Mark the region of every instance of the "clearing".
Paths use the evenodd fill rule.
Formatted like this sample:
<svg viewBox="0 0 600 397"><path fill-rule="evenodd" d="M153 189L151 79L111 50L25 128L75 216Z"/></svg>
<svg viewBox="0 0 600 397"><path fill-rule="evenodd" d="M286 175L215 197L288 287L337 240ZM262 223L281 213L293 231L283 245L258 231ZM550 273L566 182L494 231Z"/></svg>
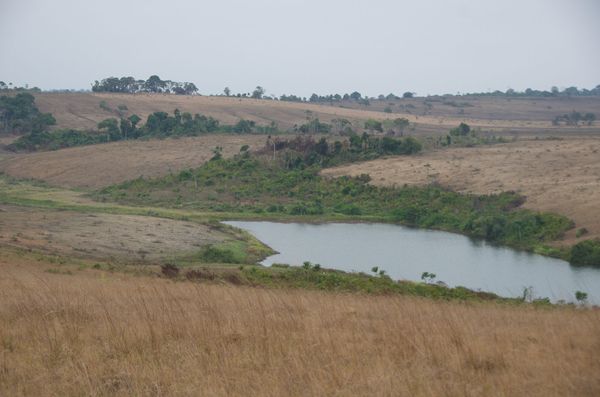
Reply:
<svg viewBox="0 0 600 397"><path fill-rule="evenodd" d="M57 211L4 205L0 205L0 245L4 245L36 250L42 252L69 256L104 260L108 259L133 262L152 261L162 261L195 253L207 245L220 243L230 239L228 235L207 225L197 223L146 216L84 213L67 211Z"/></svg>

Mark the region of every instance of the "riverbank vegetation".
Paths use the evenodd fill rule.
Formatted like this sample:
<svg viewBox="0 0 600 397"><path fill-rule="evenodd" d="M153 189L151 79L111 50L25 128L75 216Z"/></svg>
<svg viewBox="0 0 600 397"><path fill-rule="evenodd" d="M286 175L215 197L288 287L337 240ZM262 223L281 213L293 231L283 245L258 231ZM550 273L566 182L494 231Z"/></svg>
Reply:
<svg viewBox="0 0 600 397"><path fill-rule="evenodd" d="M334 156L330 159L321 155L319 151L329 153L333 145L319 141L311 150L298 152L297 146L289 142L273 153L251 154L246 150L232 159L217 158L201 167L155 179L138 179L103 189L94 194L95 199L137 205L147 205L231 213L272 219L295 217L318 217L322 220L339 218L386 221L418 227L456 232L521 249L536 250L548 254L565 257L566 253L544 245L559 238L573 226L571 221L560 215L536 212L520 208L525 199L513 192L490 195L475 195L459 194L435 185L425 186L379 187L369 184L370 178L367 174L357 177L326 178L319 175L322 165L340 160ZM326 145L328 149L319 149L320 145Z"/></svg>

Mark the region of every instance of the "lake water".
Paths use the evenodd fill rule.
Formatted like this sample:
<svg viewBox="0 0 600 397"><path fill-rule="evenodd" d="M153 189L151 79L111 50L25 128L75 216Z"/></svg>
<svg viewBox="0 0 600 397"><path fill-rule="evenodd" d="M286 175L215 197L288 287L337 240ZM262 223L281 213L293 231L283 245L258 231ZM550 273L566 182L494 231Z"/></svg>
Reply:
<svg viewBox="0 0 600 397"><path fill-rule="evenodd" d="M335 223L317 224L231 221L225 223L246 230L279 253L265 259L262 264L268 266L277 263L300 265L305 261L319 263L322 267L350 271L370 273L373 266L378 266L394 279L420 281L421 274L426 271L437 274L435 281L442 281L451 286L464 286L471 289L493 292L499 295L510 297L522 296L524 287L532 287L534 297L548 297L553 301L564 300L568 302L574 301L574 293L578 290L588 292L588 301L593 304L600 305L600 268L574 267L561 260L495 246L454 233L409 228L392 224Z"/></svg>

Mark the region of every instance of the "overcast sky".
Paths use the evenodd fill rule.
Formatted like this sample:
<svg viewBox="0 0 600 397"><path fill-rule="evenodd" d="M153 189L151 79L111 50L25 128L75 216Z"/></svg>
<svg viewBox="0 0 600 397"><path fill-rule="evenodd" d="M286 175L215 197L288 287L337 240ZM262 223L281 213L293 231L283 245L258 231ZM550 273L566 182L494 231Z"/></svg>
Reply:
<svg viewBox="0 0 600 397"><path fill-rule="evenodd" d="M153 0L0 0L0 80L47 89L89 89L94 80L110 76L133 76L142 80L155 73L164 79L195 82L202 94L220 93L226 85L234 92L248 92L258 85L264 86L268 94L346 93L356 90L370 96L414 90L418 95L513 89L563 87L593 88L600 83L600 0L421 0L417 1L383 0L230 0L208 1L180 0L159 1Z"/></svg>

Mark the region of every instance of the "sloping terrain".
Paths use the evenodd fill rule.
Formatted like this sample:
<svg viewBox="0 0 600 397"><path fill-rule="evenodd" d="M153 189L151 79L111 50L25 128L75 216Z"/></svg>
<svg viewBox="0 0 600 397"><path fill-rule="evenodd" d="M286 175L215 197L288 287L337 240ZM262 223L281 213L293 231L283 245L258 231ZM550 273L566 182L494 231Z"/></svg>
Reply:
<svg viewBox="0 0 600 397"><path fill-rule="evenodd" d="M317 291L257 288L170 280L96 270L78 270L78 266L52 264L23 255L0 255L0 395L105 396L153 395L268 396L572 396L597 396L600 392L600 358L599 354L600 310L578 310L571 307L541 308L495 304L435 301L404 296L330 293Z"/></svg>
<svg viewBox="0 0 600 397"><path fill-rule="evenodd" d="M228 238L225 234L201 224L146 216L101 214L88 214L75 212L44 210L12 206L0 205L0 244L30 249L54 254L103 260L110 259L133 262L150 261L159 261L181 256L199 251L204 246L221 242Z"/></svg>
<svg viewBox="0 0 600 397"><path fill-rule="evenodd" d="M439 183L459 192L470 192L480 194L498 193L504 191L516 191L527 196L526 207L538 210L553 212L567 216L575 221L577 228L585 227L590 232L582 238L600 237L600 138L518 141L507 144L469 148L455 148L428 152L418 156L406 156L381 159L324 170L322 174L332 176L370 174L375 185L391 185ZM575 229L566 236L569 243L574 242Z"/></svg>
<svg viewBox="0 0 600 397"><path fill-rule="evenodd" d="M50 112L56 117L59 128L93 129L103 119L117 116L116 110L121 104L127 107L127 114L137 114L145 120L148 114L157 111L171 112L176 108L183 112L200 113L214 117L226 124L233 124L242 118L254 120L265 125L275 122L283 131L306 122L307 118L317 117L326 122L339 118L345 118L354 122L359 129L363 121L370 118L381 119L406 118L412 123L416 123L415 133L445 132L464 121L472 126L500 133L504 132L553 133L569 130L578 133L587 133L590 129L598 132L599 126L571 128L553 126L551 122L556 116L576 110L581 113L594 112L600 116L600 98L457 98L448 99L432 98L401 99L390 101L373 101L370 106L360 105L353 101L347 101L333 105L289 102L230 97L186 96L159 94L59 93L36 93L36 103L43 112ZM383 112L387 106L392 113Z"/></svg>
<svg viewBox="0 0 600 397"><path fill-rule="evenodd" d="M52 185L73 188L97 188L132 179L142 176L147 177L159 176L185 169L199 166L211 158L215 147L222 147L224 156L231 156L238 152L243 145L248 145L252 148L262 147L268 138L263 135L206 135L199 137L191 137L176 139L123 141L105 144L77 147L54 151L15 155L0 160L0 171L14 177L42 180Z"/></svg>

